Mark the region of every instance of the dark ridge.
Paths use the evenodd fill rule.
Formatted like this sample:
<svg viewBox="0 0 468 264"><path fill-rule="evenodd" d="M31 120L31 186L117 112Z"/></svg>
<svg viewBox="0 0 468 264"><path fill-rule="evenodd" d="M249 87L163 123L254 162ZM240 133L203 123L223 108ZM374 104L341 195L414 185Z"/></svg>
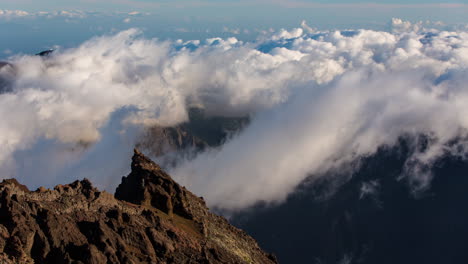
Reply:
<svg viewBox="0 0 468 264"><path fill-rule="evenodd" d="M242 130L249 122L249 117L224 117L208 116L203 109L193 107L188 110L189 117L188 121L173 127L168 127L154 126L147 129L145 133L138 141L137 147L152 157L161 157L167 154L176 153L189 159L196 155L196 153L211 147L217 147L221 145L233 135ZM175 166L179 157L174 157L167 155L164 160L160 160L163 166Z"/></svg>
<svg viewBox="0 0 468 264"><path fill-rule="evenodd" d="M467 208L468 200L468 161L447 154L437 162L431 170L434 177L429 190L415 195L407 181L402 176L412 151L423 151L427 146L429 137L422 137L415 146L413 139L402 138L396 147L381 147L375 155L360 159L360 167L355 171L342 171L338 173L327 175L320 180L301 185L295 193L291 195L285 203L275 207L259 206L238 214L231 219L231 223L247 231L258 240L262 247L276 254L282 263L361 263L365 264L418 263L468 263L468 212Z"/></svg>
<svg viewBox="0 0 468 264"><path fill-rule="evenodd" d="M15 76L16 74L16 70L12 64L7 62L0 61L0 94L8 92L10 92L12 88L11 86L14 81Z"/></svg>
<svg viewBox="0 0 468 264"><path fill-rule="evenodd" d="M49 50L42 51L34 55L38 56L45 57L52 55L51 54L55 51L52 49L47 49Z"/></svg>

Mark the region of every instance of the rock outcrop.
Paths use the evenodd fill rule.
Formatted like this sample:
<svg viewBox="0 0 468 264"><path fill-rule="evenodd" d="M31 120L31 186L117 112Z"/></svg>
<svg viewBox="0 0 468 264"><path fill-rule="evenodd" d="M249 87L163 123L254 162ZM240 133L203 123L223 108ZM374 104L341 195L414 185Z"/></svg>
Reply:
<svg viewBox="0 0 468 264"><path fill-rule="evenodd" d="M165 154L173 154L184 155L185 158L189 158L195 153L206 149L220 146L233 135L242 130L249 122L249 117L231 117L211 116L205 113L205 109L193 107L188 110L188 115L189 119L185 122L172 127L168 127L154 126L147 128L145 133L141 137L136 144L138 148L143 150L152 157L156 157L165 164L172 166L177 163L177 157L172 158ZM159 158L166 155L165 160Z"/></svg>
<svg viewBox="0 0 468 264"><path fill-rule="evenodd" d="M29 191L27 187L13 179L0 182L0 263L277 263L272 255L264 253L253 239L244 232L230 225L227 220L210 212L203 200L179 185L157 165L136 150L132 162L132 172L122 180L114 196L108 192L98 190L86 179L67 185L58 185L52 190L41 188L35 191Z"/></svg>

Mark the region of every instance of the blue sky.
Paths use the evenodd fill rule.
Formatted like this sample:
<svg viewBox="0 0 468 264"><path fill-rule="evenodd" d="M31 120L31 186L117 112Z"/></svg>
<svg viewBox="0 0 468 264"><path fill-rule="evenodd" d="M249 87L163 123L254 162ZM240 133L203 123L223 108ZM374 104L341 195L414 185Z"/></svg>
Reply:
<svg viewBox="0 0 468 264"><path fill-rule="evenodd" d="M265 8L302 8L309 9L334 8L351 8L349 7L365 8L366 6L376 8L398 8L411 7L414 9L421 8L425 8L431 5L444 4L468 4L468 0L410 0L406 1L400 0L347 0L259 0L185 0L172 1L166 0L40 0L2 0L0 3L0 8L9 9L20 9L30 11L50 11L60 9L78 9L92 11L125 11L129 10L150 11L160 11L176 9L182 14L191 12L200 13L201 9L208 11L225 11L227 15L243 10L245 11L251 8L259 10ZM436 5L431 8L438 8Z"/></svg>
<svg viewBox="0 0 468 264"><path fill-rule="evenodd" d="M0 45L0 57L17 52L31 52L56 45L65 46L74 46L93 36L111 33L133 27L141 28L148 37L166 38L197 39L234 36L243 40L254 40L259 32L284 28L298 27L303 19L311 26L320 29L345 29L364 28L386 30L391 19L395 17L414 22L419 21L440 21L450 24L468 24L468 0L392 0L371 1L349 0L313 0L182 0L176 1L162 0L80 0L0 0L0 10L22 10L28 12L27 16L16 16L9 14L0 14L0 34L2 38ZM66 13L60 14L62 10L73 11L74 16ZM48 11L49 15L38 15L40 11ZM135 11L141 12L138 14L128 14Z"/></svg>
<svg viewBox="0 0 468 264"><path fill-rule="evenodd" d="M180 0L176 1L162 0L80 0L13 0L2 0L0 6L7 8L18 8L31 10L48 10L78 8L88 10L115 10L136 9L156 9L176 7L203 7L207 8L227 6L243 6L245 7L255 5L286 6L322 4L334 5L332 4L360 5L367 3L379 4L386 5L390 4L397 5L401 4L406 5L416 4L421 5L427 4L468 3L468 0L410 0L406 1L400 0L375 0L371 1L353 0L290 0L215 0Z"/></svg>

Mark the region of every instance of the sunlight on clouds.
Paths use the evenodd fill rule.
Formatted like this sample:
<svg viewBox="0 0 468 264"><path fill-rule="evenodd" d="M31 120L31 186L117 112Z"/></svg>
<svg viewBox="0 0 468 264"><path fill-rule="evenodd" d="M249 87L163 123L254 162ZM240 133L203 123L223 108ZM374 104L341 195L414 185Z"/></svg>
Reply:
<svg viewBox="0 0 468 264"><path fill-rule="evenodd" d="M187 108L192 105L203 106L208 114L226 116L252 116L252 122L245 130L218 149L208 150L170 170L175 178L194 192L205 197L210 205L230 209L244 208L259 201L280 202L303 180L310 175L320 176L327 171L374 152L382 145L394 145L401 135L429 135L432 141L426 151L414 153L406 168L407 177L415 189L422 189L430 185L431 175L422 170L446 152L466 158L466 141L452 147L446 144L455 138L464 139L468 134L468 92L466 88L468 57L468 34L466 30L446 31L427 28L429 24L414 25L395 18L392 33L372 30L338 31L311 31L307 27L290 30L281 30L258 42L242 42L235 38L214 38L201 41L161 41L142 38L140 30L132 29L112 35L94 38L73 49L59 50L52 57L15 56L11 58L15 71L0 69L0 78L16 81L9 83L12 92L0 93L0 113L4 118L0 126L0 170L5 177L15 176L15 164L32 149L38 151L41 140L47 140L52 147L62 148L83 144L100 147L74 155L67 161L79 176L78 167L104 166L108 168L129 162L127 157L110 155L111 161L101 160L110 152L131 147L133 133L129 133L124 143L119 140L126 130L153 125L171 126L187 120ZM112 174L95 175L93 181L112 189L125 171L115 174L115 167ZM90 157L101 157L100 164L85 166ZM62 180L45 176L40 180L52 184ZM60 173L70 175L69 164ZM38 182L33 178L24 182Z"/></svg>

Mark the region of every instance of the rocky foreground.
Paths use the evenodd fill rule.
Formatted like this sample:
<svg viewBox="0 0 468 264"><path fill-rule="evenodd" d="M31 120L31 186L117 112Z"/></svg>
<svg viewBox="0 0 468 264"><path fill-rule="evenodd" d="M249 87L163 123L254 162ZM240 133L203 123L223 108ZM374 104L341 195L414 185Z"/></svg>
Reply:
<svg viewBox="0 0 468 264"><path fill-rule="evenodd" d="M12 179L0 182L0 263L276 263L276 258L262 251L254 240L244 232L232 226L222 217L210 213L203 200L179 185L157 165L136 150L132 160L132 172L122 180L114 195L95 189L88 180L76 181L68 185L58 185L52 190L41 188L35 191L29 191L27 187Z"/></svg>

